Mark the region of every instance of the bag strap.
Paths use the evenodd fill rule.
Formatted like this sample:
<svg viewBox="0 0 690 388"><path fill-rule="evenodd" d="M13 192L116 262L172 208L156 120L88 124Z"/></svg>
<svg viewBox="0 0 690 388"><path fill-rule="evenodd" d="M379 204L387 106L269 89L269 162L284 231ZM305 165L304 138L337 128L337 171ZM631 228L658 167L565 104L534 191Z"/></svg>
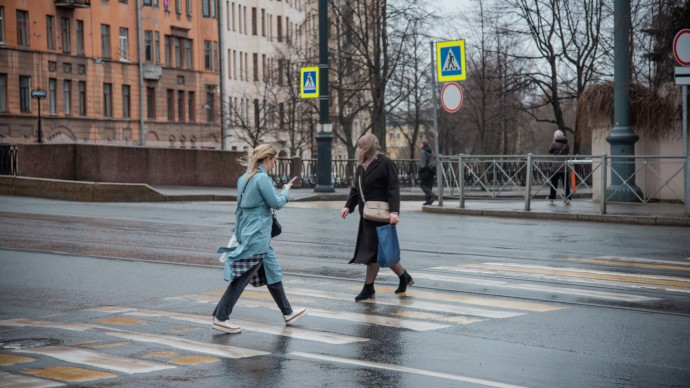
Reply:
<svg viewBox="0 0 690 388"><path fill-rule="evenodd" d="M238 198L237 205L235 213L239 210L242 198L243 198L243 195L246 190L251 179L252 178L248 179L239 197Z"/></svg>
<svg viewBox="0 0 690 388"><path fill-rule="evenodd" d="M366 201L363 190L362 185L361 179L361 175L359 176L358 177L360 192L360 196L361 196L364 203L366 203Z"/></svg>

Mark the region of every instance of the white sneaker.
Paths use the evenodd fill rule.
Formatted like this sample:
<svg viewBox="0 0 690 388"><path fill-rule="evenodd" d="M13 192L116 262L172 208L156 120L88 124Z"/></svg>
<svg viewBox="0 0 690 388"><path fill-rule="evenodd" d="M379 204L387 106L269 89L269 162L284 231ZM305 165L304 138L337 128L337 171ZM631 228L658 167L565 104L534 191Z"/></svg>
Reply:
<svg viewBox="0 0 690 388"><path fill-rule="evenodd" d="M293 309L293 313L286 315L284 315L284 318L286 326L289 326L293 324L299 319L305 315L308 311L307 307L303 308Z"/></svg>
<svg viewBox="0 0 690 388"><path fill-rule="evenodd" d="M212 328L226 333L232 334L236 334L241 332L241 327L237 325L232 323L228 320L222 321L218 320L215 316L213 319Z"/></svg>

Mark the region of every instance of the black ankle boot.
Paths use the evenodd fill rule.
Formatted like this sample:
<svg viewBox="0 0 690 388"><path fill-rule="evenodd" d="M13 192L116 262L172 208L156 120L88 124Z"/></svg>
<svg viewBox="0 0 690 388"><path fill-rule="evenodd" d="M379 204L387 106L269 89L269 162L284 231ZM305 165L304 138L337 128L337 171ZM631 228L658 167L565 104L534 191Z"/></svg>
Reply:
<svg viewBox="0 0 690 388"><path fill-rule="evenodd" d="M355 301L357 301L369 299L373 299L375 295L374 284L375 283L367 284L365 283L363 288L361 292L355 297Z"/></svg>
<svg viewBox="0 0 690 388"><path fill-rule="evenodd" d="M395 291L396 295L397 294L405 293L408 285L411 286L415 283L412 277L408 274L406 270L405 269L403 274L399 276L400 279L399 286Z"/></svg>

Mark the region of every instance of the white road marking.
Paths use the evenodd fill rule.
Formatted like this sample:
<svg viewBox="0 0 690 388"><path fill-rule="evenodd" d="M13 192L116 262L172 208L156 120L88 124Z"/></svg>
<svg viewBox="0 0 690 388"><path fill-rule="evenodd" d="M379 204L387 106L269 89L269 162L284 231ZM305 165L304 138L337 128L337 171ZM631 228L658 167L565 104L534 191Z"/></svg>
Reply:
<svg viewBox="0 0 690 388"><path fill-rule="evenodd" d="M367 368L374 368L415 374L463 382L501 388L525 388L520 386L482 379L465 376L432 371L389 364L369 361L365 361L325 355L319 354L300 352L290 352L289 355L324 361L328 361L336 363L342 363L359 366Z"/></svg>
<svg viewBox="0 0 690 388"><path fill-rule="evenodd" d="M75 348L63 346L45 346L18 350L14 352L22 353L43 355L69 362L79 364L130 374L141 373L145 373L176 368L173 366L144 360L127 358L112 356L91 350Z"/></svg>
<svg viewBox="0 0 690 388"><path fill-rule="evenodd" d="M490 318L507 318L525 315L525 313L495 310L490 310L474 307L444 304L420 301L413 298L395 299L377 296L375 300L366 300L361 302L375 303L381 305L386 305L406 307L420 310L442 312L460 315L466 315ZM348 294L296 288L292 288L286 293L294 295L307 296L350 301L353 300L352 295Z"/></svg>
<svg viewBox="0 0 690 388"><path fill-rule="evenodd" d="M256 350L218 344L212 344L194 341L178 337L156 334L149 334L123 331L99 325L83 324L67 324L55 322L24 319L10 319L0 321L0 326L27 327L51 328L75 331L94 331L120 338L123 338L135 341L159 344L175 348L223 357L232 358L237 358L250 357L270 354L271 353Z"/></svg>
<svg viewBox="0 0 690 388"><path fill-rule="evenodd" d="M580 296L610 300L616 300L630 302L641 302L645 301L658 300L658 298L649 297L630 294L605 292L564 287L558 287L520 283L511 283L495 280L481 279L459 276L449 276L416 272L416 278L447 282L458 283L471 284L491 287L508 288L557 294L562 294Z"/></svg>
<svg viewBox="0 0 690 388"><path fill-rule="evenodd" d="M25 388L44 388L65 386L65 384L60 383L44 379L33 377L15 374L8 373L0 371L0 387Z"/></svg>
<svg viewBox="0 0 690 388"><path fill-rule="evenodd" d="M382 326L406 329L416 331L424 331L442 329L451 326L432 322L397 318L377 315L373 315L316 309L308 306L309 310L308 315L312 316L356 322L357 323L367 323ZM247 294L248 298L238 301L238 306L249 307L275 307L275 303L256 300L248 301L252 298ZM167 299L190 301L200 303L210 303L211 299L209 295L200 294L196 295L187 295L178 297L166 298ZM213 298L214 302L218 298Z"/></svg>
<svg viewBox="0 0 690 388"><path fill-rule="evenodd" d="M273 325L250 321L239 320L233 319L232 322L241 326L243 330L255 331L264 333L320 342L331 344L345 344L370 341L365 338L311 330L302 328ZM211 316L154 310L133 310L124 314L143 317L163 317L171 319L185 321L210 326L211 322Z"/></svg>
<svg viewBox="0 0 690 388"><path fill-rule="evenodd" d="M661 264L670 265L686 266L690 266L690 262L675 261L667 260L660 260L644 258L636 258L613 256L600 256L599 259L604 259L624 262L641 263Z"/></svg>

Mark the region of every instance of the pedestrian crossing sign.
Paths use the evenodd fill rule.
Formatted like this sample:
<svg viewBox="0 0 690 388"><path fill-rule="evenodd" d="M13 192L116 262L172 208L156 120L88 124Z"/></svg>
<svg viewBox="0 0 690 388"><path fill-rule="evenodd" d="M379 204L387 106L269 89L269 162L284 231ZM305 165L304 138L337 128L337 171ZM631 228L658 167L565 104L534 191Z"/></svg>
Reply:
<svg viewBox="0 0 690 388"><path fill-rule="evenodd" d="M301 98L319 98L319 67L306 67L301 69L300 84L300 94Z"/></svg>
<svg viewBox="0 0 690 388"><path fill-rule="evenodd" d="M464 40L455 40L457 41L438 42L436 45L438 82L462 81L466 79L465 43Z"/></svg>

